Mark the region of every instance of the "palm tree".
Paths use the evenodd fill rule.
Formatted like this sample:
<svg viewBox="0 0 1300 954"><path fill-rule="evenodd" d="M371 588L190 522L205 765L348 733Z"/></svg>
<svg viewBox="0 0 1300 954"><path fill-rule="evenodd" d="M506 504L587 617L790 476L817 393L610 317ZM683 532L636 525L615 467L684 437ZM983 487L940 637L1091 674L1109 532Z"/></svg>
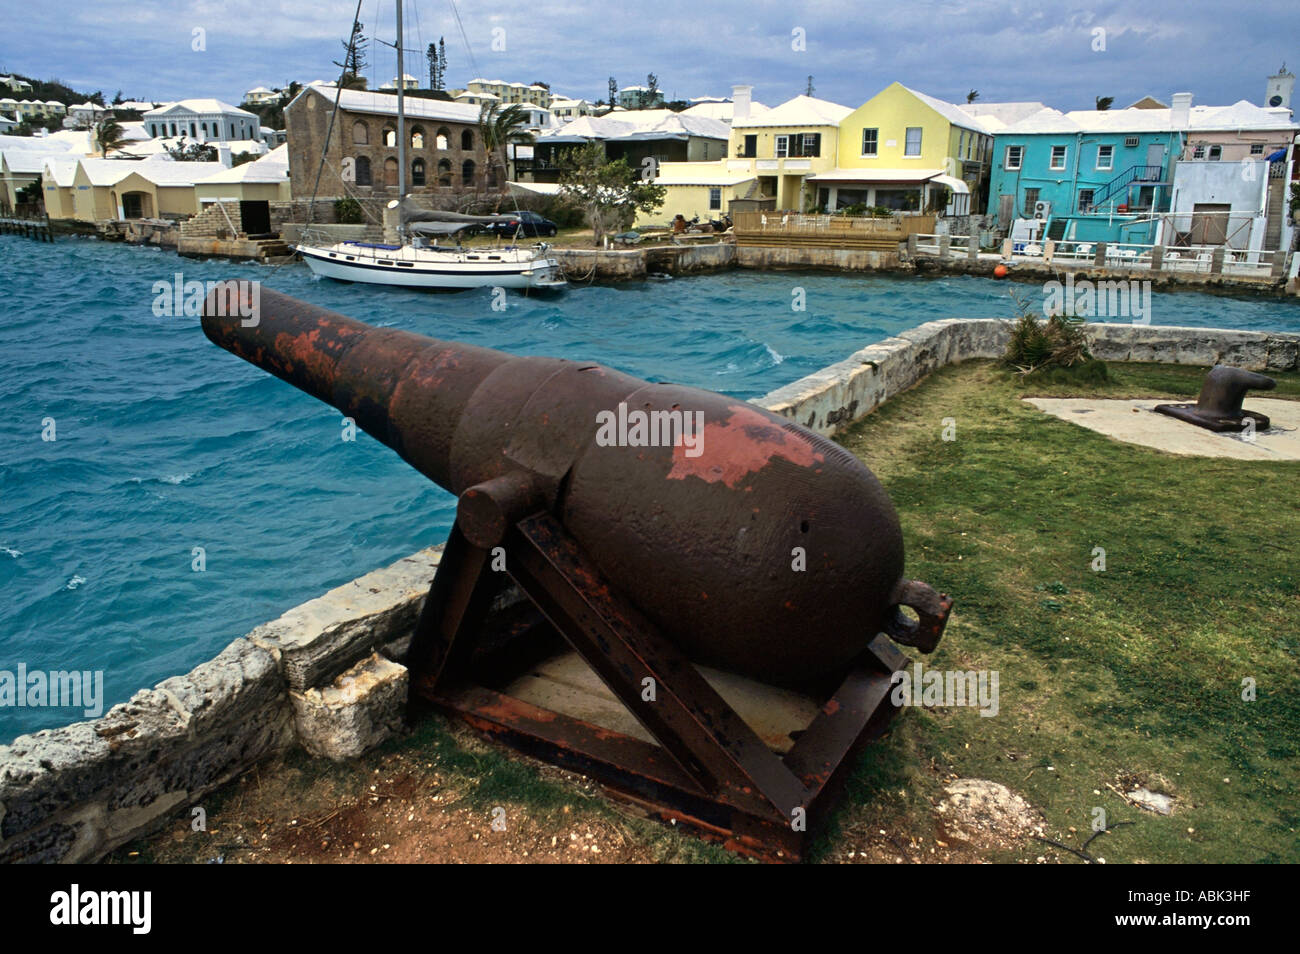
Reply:
<svg viewBox="0 0 1300 954"><path fill-rule="evenodd" d="M128 142L123 127L110 112L94 128L94 141L102 156L106 157L108 151L119 149Z"/></svg>
<svg viewBox="0 0 1300 954"><path fill-rule="evenodd" d="M968 92L966 102L969 104L974 103L978 99L980 94L977 89L972 89Z"/></svg>
<svg viewBox="0 0 1300 954"><path fill-rule="evenodd" d="M511 104L503 108L497 102L487 102L481 108L479 123L480 136L487 155L489 179L493 179L497 169L507 170L506 148L508 144L528 144L534 142L534 137L527 129L529 113L521 104Z"/></svg>
<svg viewBox="0 0 1300 954"><path fill-rule="evenodd" d="M1097 111L1104 111L1108 110L1114 101L1114 97L1108 96L1098 96L1096 98L1095 107Z"/></svg>

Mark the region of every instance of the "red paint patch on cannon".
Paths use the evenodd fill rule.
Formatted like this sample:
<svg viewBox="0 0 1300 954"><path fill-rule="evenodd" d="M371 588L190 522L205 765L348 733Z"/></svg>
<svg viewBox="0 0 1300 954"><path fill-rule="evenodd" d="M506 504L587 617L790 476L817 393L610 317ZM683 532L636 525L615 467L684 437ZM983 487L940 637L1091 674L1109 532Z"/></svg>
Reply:
<svg viewBox="0 0 1300 954"><path fill-rule="evenodd" d="M667 479L681 480L693 476L710 483L720 482L733 489L747 476L761 470L779 457L802 467L824 462L824 456L802 437L787 430L757 411L740 405L734 405L728 418L721 422L706 423L702 437L702 453L696 457L687 457L686 448L680 441L673 449L673 464Z"/></svg>

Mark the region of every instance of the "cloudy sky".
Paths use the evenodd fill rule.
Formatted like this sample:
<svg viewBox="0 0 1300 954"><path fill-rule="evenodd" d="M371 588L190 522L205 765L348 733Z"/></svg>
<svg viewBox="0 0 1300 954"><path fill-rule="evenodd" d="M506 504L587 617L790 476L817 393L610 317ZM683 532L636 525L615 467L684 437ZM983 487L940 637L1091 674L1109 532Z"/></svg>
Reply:
<svg viewBox="0 0 1300 954"><path fill-rule="evenodd" d="M944 99L961 101L975 88L983 101L1038 100L1061 109L1091 108L1096 96L1111 95L1120 107L1149 92L1166 101L1173 91L1191 90L1197 103L1261 102L1266 77L1289 58L1292 71L1300 67L1300 4L1292 0L1180 0L1049 2L828 0L814 3L716 0L528 0L406 0L406 47L420 52L431 40L446 37L449 86L460 86L476 75L528 83L542 79L558 93L604 99L609 75L623 85L642 82L653 71L666 95L682 98L727 94L733 82L753 84L755 98L772 106L802 91L811 73L817 96L855 107L894 80ZM334 78L357 0L97 0L93 2L46 1L9 5L0 52L0 70L61 80L79 90L153 100L210 95L237 103L248 88ZM393 41L394 0L361 0L361 18L368 36ZM394 53L371 41L367 53L372 87L395 75ZM409 56L407 72L428 78L422 54Z"/></svg>

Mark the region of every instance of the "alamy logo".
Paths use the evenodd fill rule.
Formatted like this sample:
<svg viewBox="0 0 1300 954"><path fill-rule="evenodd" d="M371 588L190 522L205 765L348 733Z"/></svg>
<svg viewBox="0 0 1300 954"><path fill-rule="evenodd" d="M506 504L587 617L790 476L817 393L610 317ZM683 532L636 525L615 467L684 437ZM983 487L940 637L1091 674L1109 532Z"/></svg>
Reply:
<svg viewBox="0 0 1300 954"><path fill-rule="evenodd" d="M620 402L616 410L602 410L596 414L597 431L596 442L599 446L639 447L682 446L686 457L699 457L703 452L704 428L704 415L702 411L687 412L679 409L650 411L639 409L629 410L625 402Z"/></svg>
<svg viewBox="0 0 1300 954"><path fill-rule="evenodd" d="M1086 318L1130 318L1133 324L1149 325L1151 316L1151 281L1093 281L1085 279L1076 283L1072 273L1067 273L1065 283L1055 280L1044 283L1043 314L1048 317L1059 315Z"/></svg>
<svg viewBox="0 0 1300 954"><path fill-rule="evenodd" d="M103 671L28 671L25 663L19 663L15 671L0 670L0 707L25 707L82 708L85 718L95 718L103 714Z"/></svg>
<svg viewBox="0 0 1300 954"><path fill-rule="evenodd" d="M50 922L54 925L66 926L89 925L130 925L136 935L148 934L151 929L151 891L82 891L77 883L73 883L68 891L56 891L51 896Z"/></svg>
<svg viewBox="0 0 1300 954"><path fill-rule="evenodd" d="M172 281L160 280L152 284L153 297L152 310L155 317L202 316L205 302L216 290L225 292L215 299L216 310L215 317L240 317L243 327L256 327L260 321L260 281L250 280L202 281L195 279L185 280L182 272L177 272Z"/></svg>
<svg viewBox="0 0 1300 954"><path fill-rule="evenodd" d="M984 671L924 670L921 664L917 662L910 673L906 670L896 671L890 680L894 687L890 698L895 706L954 707L967 707L978 708L982 717L996 716L999 709L999 671Z"/></svg>

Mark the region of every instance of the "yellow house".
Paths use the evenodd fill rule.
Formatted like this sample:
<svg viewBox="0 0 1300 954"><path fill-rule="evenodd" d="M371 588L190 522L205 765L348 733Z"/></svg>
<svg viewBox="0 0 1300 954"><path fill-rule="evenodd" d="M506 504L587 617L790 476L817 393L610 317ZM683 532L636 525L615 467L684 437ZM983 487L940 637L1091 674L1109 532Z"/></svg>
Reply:
<svg viewBox="0 0 1300 954"><path fill-rule="evenodd" d="M656 183L668 188L663 209L650 216L638 216L637 225L670 222L676 214L703 220L741 209L767 209L804 210L812 200L813 192L807 184L812 175L836 166L840 120L852 111L849 107L802 95L770 109L751 102L751 86L733 86L733 109L726 157L712 162L665 162L660 165Z"/></svg>
<svg viewBox="0 0 1300 954"><path fill-rule="evenodd" d="M853 111L848 107L803 94L761 113L750 112L749 87L735 87L733 91L734 108L726 169L731 174L749 173L758 179L758 199L773 201L755 206L804 212L813 194L806 183L813 177L836 166L838 157L841 121Z"/></svg>
<svg viewBox="0 0 1300 954"><path fill-rule="evenodd" d="M992 131L988 121L958 106L921 93L895 82L843 118L839 125L837 160L834 167L814 174L809 181L817 188L817 205L831 211L853 205L878 206L892 210L941 211L951 215L966 215L971 211L971 196L986 182L992 148Z"/></svg>
<svg viewBox="0 0 1300 954"><path fill-rule="evenodd" d="M291 199L289 176L288 145L282 145L256 160L229 168L224 168L197 181L194 188L199 206L203 208L216 201L233 199L243 201L287 201Z"/></svg>
<svg viewBox="0 0 1300 954"><path fill-rule="evenodd" d="M141 218L186 218L199 212L195 183L213 173L221 165L213 162L179 162L157 159L138 161L96 158L79 158L71 172L63 161L47 163L42 177L47 211L51 218L64 218L87 222Z"/></svg>

